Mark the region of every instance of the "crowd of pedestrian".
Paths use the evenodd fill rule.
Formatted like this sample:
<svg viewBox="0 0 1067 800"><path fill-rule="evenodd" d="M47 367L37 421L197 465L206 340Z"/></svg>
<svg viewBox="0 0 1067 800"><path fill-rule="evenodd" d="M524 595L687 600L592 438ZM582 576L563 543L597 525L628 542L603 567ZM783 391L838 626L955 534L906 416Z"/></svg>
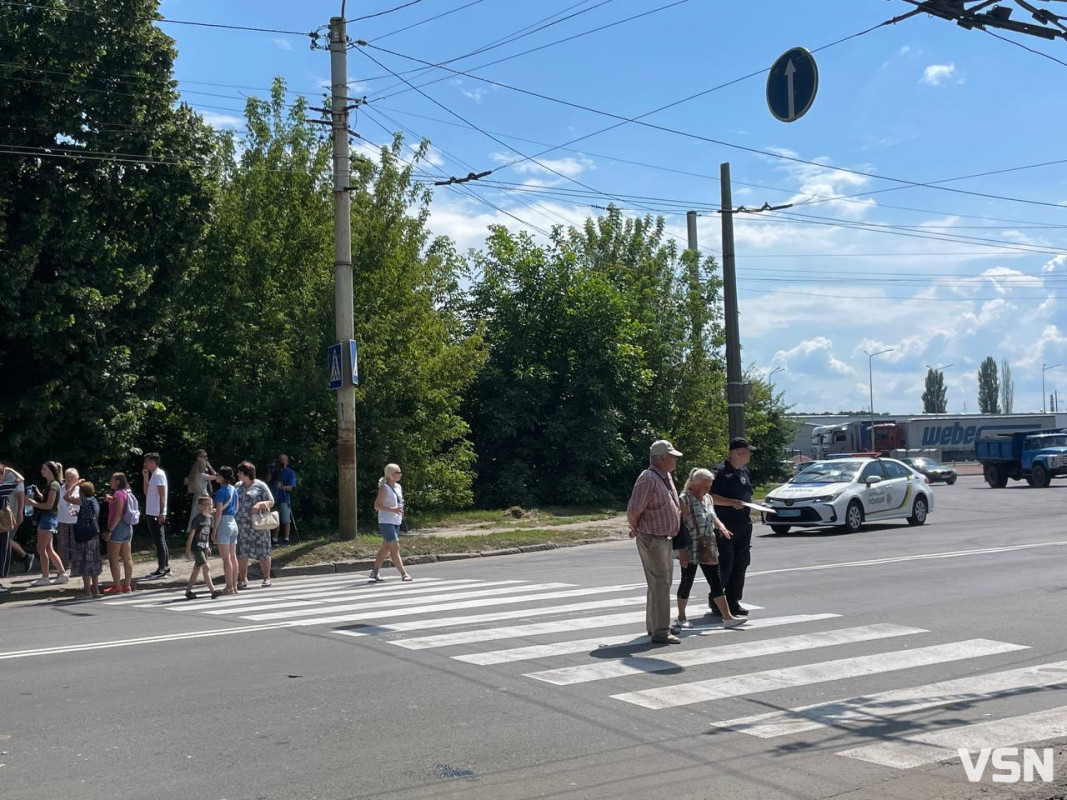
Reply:
<svg viewBox="0 0 1067 800"><path fill-rule="evenodd" d="M627 513L630 536L635 539L647 583L646 632L656 644L677 644L682 630L693 627L686 610L698 567L709 584L708 613L723 620L724 627L734 628L748 621L748 612L741 602L750 556L753 529L748 505L752 498L752 485L747 466L755 448L744 437L731 440L728 458L713 471L699 467L691 470L680 494L672 477L681 453L667 440L657 440L650 446L650 466L637 477L628 505ZM673 581L673 552L677 553L682 575L677 593L677 617L671 622L670 591Z"/></svg>
<svg viewBox="0 0 1067 800"><path fill-rule="evenodd" d="M41 574L30 586L62 585L81 577L85 597L132 592L133 580L132 539L142 520L155 549L156 567L144 580L158 579L172 574L168 544L169 482L157 452L143 457L142 471L143 511L126 472L114 472L108 480L109 491L98 499L96 487L72 468L65 469L58 461L46 461L40 468L41 482L29 480L9 464L0 462L0 578L8 576L13 558L20 558L27 574L37 565ZM193 600L195 580L201 575L211 596L235 593L249 586L249 565L258 562L265 588L271 585L272 549L278 543L289 545L292 524L291 499L298 480L285 455L280 455L273 467L277 496L266 482L257 478L256 466L249 461L215 471L205 450L199 450L184 484L191 497L185 553L195 564L185 595ZM214 588L207 560L212 544L217 545L223 564L225 589ZM15 536L27 520L33 529L34 550L24 549ZM111 573L111 584L101 590L98 580L103 570L102 547Z"/></svg>

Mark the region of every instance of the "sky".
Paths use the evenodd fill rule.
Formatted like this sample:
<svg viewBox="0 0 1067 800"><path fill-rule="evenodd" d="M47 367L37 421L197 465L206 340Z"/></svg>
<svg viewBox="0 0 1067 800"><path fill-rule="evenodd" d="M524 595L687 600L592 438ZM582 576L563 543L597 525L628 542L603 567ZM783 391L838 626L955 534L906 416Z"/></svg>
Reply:
<svg viewBox="0 0 1067 800"><path fill-rule="evenodd" d="M394 12L405 0L347 0L346 18L389 12L350 24L348 35L375 45L348 53L353 96L368 98L353 123L369 147L389 141L394 130L433 143L426 169L442 177L496 169L485 182L435 191L430 226L465 249L480 247L490 224L528 230L540 239L555 224L578 224L612 202L632 214L664 214L671 235L686 246L685 209L697 210L701 252L721 258L720 163L730 162L734 206L793 205L790 209L734 217L743 362L767 376L796 411L811 412L869 408L869 376L877 412L919 413L926 369L945 366L949 413L977 412L977 366L987 355L1012 364L1016 413L1042 410L1042 365L1065 364L1045 372L1046 392L1058 389L1067 406L1067 312L1060 296L1067 285L1067 113L1062 94L1066 66L1038 53L1067 61L1067 44L1004 32L1007 41L923 15L854 36L911 8L901 0L544 0L418 0ZM177 44L176 76L183 98L217 127L241 129L245 98L264 94L274 77L318 103L329 84L329 54L311 49L309 36L160 23ZM161 13L168 18L298 32L320 29L340 11L340 0L164 0ZM814 50L820 77L817 97L805 117L787 124L767 110L765 69L792 46ZM429 68L403 75L419 92L391 74L422 67L416 59L472 74ZM703 94L632 123L617 124L699 93ZM520 92L516 87L587 108L581 109ZM541 152L597 132L567 148Z"/></svg>

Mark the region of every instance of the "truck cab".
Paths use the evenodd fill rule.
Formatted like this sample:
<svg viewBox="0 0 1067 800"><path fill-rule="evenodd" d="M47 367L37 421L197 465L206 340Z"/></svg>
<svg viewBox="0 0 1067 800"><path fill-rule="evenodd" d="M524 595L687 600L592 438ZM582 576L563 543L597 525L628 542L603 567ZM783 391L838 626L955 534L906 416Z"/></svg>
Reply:
<svg viewBox="0 0 1067 800"><path fill-rule="evenodd" d="M983 467L983 475L991 488L1004 488L1008 479L1017 480L1026 479L1032 487L1046 488L1053 477L1067 475L1067 431L1049 431L1039 433L1018 432L980 439L975 442L976 455Z"/></svg>

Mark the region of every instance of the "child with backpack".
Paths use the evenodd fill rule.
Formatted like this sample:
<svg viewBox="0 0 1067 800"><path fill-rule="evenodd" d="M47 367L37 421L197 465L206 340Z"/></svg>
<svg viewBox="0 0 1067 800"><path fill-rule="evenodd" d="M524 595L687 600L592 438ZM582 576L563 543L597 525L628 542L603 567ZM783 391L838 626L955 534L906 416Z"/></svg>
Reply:
<svg viewBox="0 0 1067 800"><path fill-rule="evenodd" d="M200 496L197 501L198 514L191 519L185 551L185 558L194 560L194 565L187 586L185 596L188 601L198 598L193 590L198 574L202 569L205 585L213 600L224 592L213 587L208 560L214 508L211 496L206 494Z"/></svg>
<svg viewBox="0 0 1067 800"><path fill-rule="evenodd" d="M115 494L105 496L105 501L109 504L108 523L108 557L112 580L112 585L103 590L101 594L116 594L133 592L131 583L133 568L131 546L133 534L133 526L140 521L140 511L138 503L130 488L128 477L123 472L115 472L108 483ZM119 562L121 558L123 566L123 581L119 580Z"/></svg>
<svg viewBox="0 0 1067 800"><path fill-rule="evenodd" d="M101 573L102 569L99 539L100 529L99 521L100 505L95 496L95 486L86 480L78 483L76 494L73 487L67 491L66 500L76 509L77 515L73 528L73 542L71 547L70 574L74 577L81 577L83 581L84 595L86 599L99 597L98 577Z"/></svg>

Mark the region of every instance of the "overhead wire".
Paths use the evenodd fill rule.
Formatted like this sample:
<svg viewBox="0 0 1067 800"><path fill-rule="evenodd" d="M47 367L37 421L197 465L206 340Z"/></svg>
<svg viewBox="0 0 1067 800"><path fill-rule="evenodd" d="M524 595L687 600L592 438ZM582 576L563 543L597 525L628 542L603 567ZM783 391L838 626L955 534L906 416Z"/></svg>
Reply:
<svg viewBox="0 0 1067 800"><path fill-rule="evenodd" d="M486 0L471 0L467 3L416 22L375 37L376 41L391 37L398 34L437 20L479 4Z"/></svg>
<svg viewBox="0 0 1067 800"><path fill-rule="evenodd" d="M376 18L397 12L403 9L417 4L422 2L422 0L410 0L400 5L381 11L361 16L346 20L346 23L351 23Z"/></svg>

